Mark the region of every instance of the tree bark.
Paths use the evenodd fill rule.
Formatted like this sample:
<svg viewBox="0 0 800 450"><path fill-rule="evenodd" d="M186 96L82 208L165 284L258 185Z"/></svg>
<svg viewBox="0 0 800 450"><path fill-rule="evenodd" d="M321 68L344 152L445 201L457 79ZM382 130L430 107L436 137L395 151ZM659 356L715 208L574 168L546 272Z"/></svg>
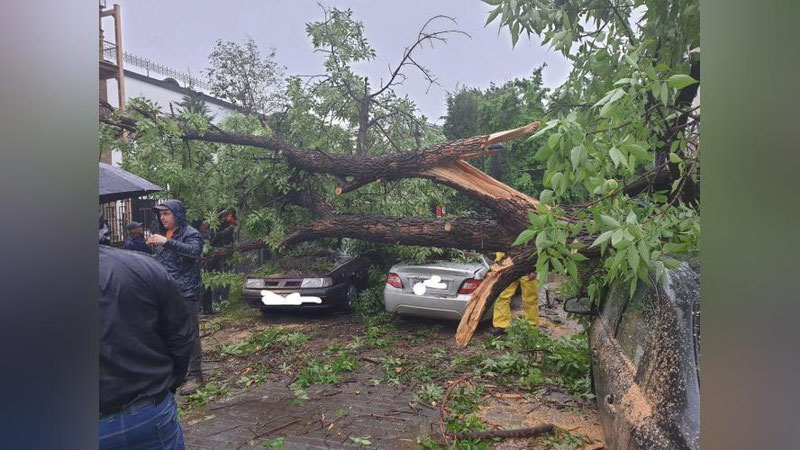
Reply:
<svg viewBox="0 0 800 450"><path fill-rule="evenodd" d="M345 186L339 186L335 193L340 194L379 179L396 179L405 178L423 168L436 166L445 162L461 159L465 159L492 153L487 147L492 144L506 141L534 133L540 127L540 122L534 122L523 127L493 134L462 139L401 153L374 157L354 155L332 155L317 149L305 149L292 146L277 138L251 135L238 135L214 132L201 133L190 131L184 132L184 138L188 139L248 146L263 148L275 151L286 159L290 165L310 172L330 174L341 178L350 177L358 181L345 190Z"/></svg>
<svg viewBox="0 0 800 450"><path fill-rule="evenodd" d="M498 221L490 219L460 218L390 217L350 215L339 215L321 219L286 236L280 245L291 245L299 242L327 237L349 237L374 242L407 245L414 245L465 249L483 251L499 251L509 247L517 235L503 228Z"/></svg>
<svg viewBox="0 0 800 450"><path fill-rule="evenodd" d="M212 267L215 262L228 257L237 252L244 252L259 249L267 246L267 242L263 239L258 238L243 243L237 244L232 244L227 246L215 248L212 252L204 257L203 258L201 263L204 268L208 267Z"/></svg>

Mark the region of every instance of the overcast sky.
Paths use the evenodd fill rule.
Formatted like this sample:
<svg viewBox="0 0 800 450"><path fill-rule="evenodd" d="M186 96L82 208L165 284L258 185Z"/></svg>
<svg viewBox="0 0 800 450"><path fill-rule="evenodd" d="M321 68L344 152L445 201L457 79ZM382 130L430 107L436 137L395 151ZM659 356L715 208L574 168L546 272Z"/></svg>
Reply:
<svg viewBox="0 0 800 450"><path fill-rule="evenodd" d="M376 60L355 67L357 73L370 77L372 83L389 75L388 65L396 65L402 55L404 48L413 43L420 28L428 18L438 14L452 16L458 21L455 27L470 34L471 38L460 35L451 35L446 45L437 44L435 48L425 47L415 56L418 61L432 70L441 85L429 87L417 70L408 72L409 79L396 90L401 95L407 94L431 122L440 122L438 118L446 113L445 99L447 92L462 86L485 88L492 82L499 84L515 78L528 76L534 68L545 62L544 83L553 88L565 80L570 65L561 55L540 45L539 37L522 37L513 51L508 29L498 30L497 22L484 26L490 6L478 0L329 0L319 2L328 7L349 8L354 11L354 18L363 22L367 39L377 53ZM277 62L287 68L286 74L322 74L322 54L314 53L305 29L305 23L322 20L323 14L317 2L309 0L241 0L237 1L185 0L119 0L122 10L123 47L127 51L181 71L189 71L197 77L207 66L207 58L217 39L241 42L251 36L263 51L272 46L277 50ZM439 26L449 26L443 20ZM115 2L108 0L109 7Z"/></svg>

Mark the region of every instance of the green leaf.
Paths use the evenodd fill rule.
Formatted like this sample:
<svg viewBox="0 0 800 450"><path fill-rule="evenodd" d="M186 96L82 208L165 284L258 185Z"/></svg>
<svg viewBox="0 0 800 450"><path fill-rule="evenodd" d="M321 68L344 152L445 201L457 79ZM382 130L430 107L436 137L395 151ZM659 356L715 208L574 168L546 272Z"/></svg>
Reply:
<svg viewBox="0 0 800 450"><path fill-rule="evenodd" d="M685 74L675 74L668 78L667 81L672 88L679 90L696 83L699 81L689 75Z"/></svg>
<svg viewBox="0 0 800 450"><path fill-rule="evenodd" d="M632 298L636 290L637 285L638 281L636 277L632 277L629 288L629 298Z"/></svg>
<svg viewBox="0 0 800 450"><path fill-rule="evenodd" d="M558 258L551 258L551 263L556 271L560 273L564 273L565 269L563 265L559 260Z"/></svg>
<svg viewBox="0 0 800 450"><path fill-rule="evenodd" d="M636 143L624 144L625 149L631 154L635 155L638 160L642 161L649 161L652 159L648 151L648 147L644 145Z"/></svg>
<svg viewBox="0 0 800 450"><path fill-rule="evenodd" d="M628 224L634 225L638 223L637 218L635 212L631 210L626 218L625 222Z"/></svg>
<svg viewBox="0 0 800 450"><path fill-rule="evenodd" d="M610 114L615 104L611 103L607 103L602 106L602 107L599 112L599 117L603 118L607 118Z"/></svg>
<svg viewBox="0 0 800 450"><path fill-rule="evenodd" d="M576 263L572 260L570 259L566 261L566 265L567 273L568 273L570 277L577 280L578 276L578 271Z"/></svg>
<svg viewBox="0 0 800 450"><path fill-rule="evenodd" d="M654 80L658 78L657 75L655 68L652 65L648 64L645 68L645 72L647 76L650 80Z"/></svg>
<svg viewBox="0 0 800 450"><path fill-rule="evenodd" d="M645 264L649 264L649 262L650 258L649 258L647 245L644 240L640 240L637 245L637 248L641 258L645 263Z"/></svg>
<svg viewBox="0 0 800 450"><path fill-rule="evenodd" d="M569 244L569 246L571 249L575 249L579 250L587 247L586 245L581 242L573 242Z"/></svg>
<svg viewBox="0 0 800 450"><path fill-rule="evenodd" d="M636 271L638 267L640 259L640 256L637 249L633 245L627 249L627 257L628 263L632 271Z"/></svg>
<svg viewBox="0 0 800 450"><path fill-rule="evenodd" d="M600 217L603 223L610 227L617 228L621 226L620 222L613 218L609 216L601 214Z"/></svg>
<svg viewBox="0 0 800 450"><path fill-rule="evenodd" d="M661 83L660 98L661 102L665 105L668 105L669 99L668 87L666 83L662 84Z"/></svg>
<svg viewBox="0 0 800 450"><path fill-rule="evenodd" d="M625 257L625 252L621 251L616 251L614 256L612 260L611 261L611 268L613 268L622 269L621 265Z"/></svg>
<svg viewBox="0 0 800 450"><path fill-rule="evenodd" d="M538 210L539 215L546 215L549 213L549 209L546 204L539 202L541 203L536 204L537 212Z"/></svg>
<svg viewBox="0 0 800 450"><path fill-rule="evenodd" d="M514 22L510 30L511 31L512 45L512 49L513 49L518 41L519 37L519 22Z"/></svg>
<svg viewBox="0 0 800 450"><path fill-rule="evenodd" d="M548 137L548 146L552 148L555 148L558 144L562 136L560 133L554 133Z"/></svg>
<svg viewBox="0 0 800 450"><path fill-rule="evenodd" d="M615 145L610 151L609 154L615 166L618 167L621 162L627 169L628 163L625 157L621 152Z"/></svg>
<svg viewBox="0 0 800 450"><path fill-rule="evenodd" d="M608 230L601 234L590 246L590 247L594 247L597 245L604 243L610 239L615 230Z"/></svg>
<svg viewBox="0 0 800 450"><path fill-rule="evenodd" d="M585 147L582 145L578 145L571 150L571 161L573 169L577 169L578 165L586 158L587 154Z"/></svg>
<svg viewBox="0 0 800 450"><path fill-rule="evenodd" d="M621 88L618 88L614 90L613 89L612 94L607 103L613 103L620 99L626 94L625 90Z"/></svg>
<svg viewBox="0 0 800 450"><path fill-rule="evenodd" d="M616 229L612 235L611 240L611 244L615 247L622 241L624 237L624 233L622 229Z"/></svg>
<svg viewBox="0 0 800 450"><path fill-rule="evenodd" d="M674 259L669 258L665 258L662 262L666 268L672 270L676 269L680 266L680 262Z"/></svg>
<svg viewBox="0 0 800 450"><path fill-rule="evenodd" d="M670 152L669 155L669 160L671 163L675 163L677 164L682 162L682 159L676 153Z"/></svg>
<svg viewBox="0 0 800 450"><path fill-rule="evenodd" d="M550 257L545 256L541 256L537 261L536 267L537 271L537 278L540 280L546 280L548 272L549 266L548 262Z"/></svg>
<svg viewBox="0 0 800 450"><path fill-rule="evenodd" d="M545 232L540 232L536 237L535 244L538 252L541 252L551 246L552 244L547 237Z"/></svg>
<svg viewBox="0 0 800 450"><path fill-rule="evenodd" d="M552 204L553 200L553 191L549 189L544 190L540 192L539 200L544 203L548 204Z"/></svg>
<svg viewBox="0 0 800 450"><path fill-rule="evenodd" d="M687 251L688 245L684 243L676 244L678 243L668 243L663 246L663 253L682 253Z"/></svg>
<svg viewBox="0 0 800 450"><path fill-rule="evenodd" d="M555 189L558 189L561 184L562 184L562 180L564 176L564 174L560 172L556 172L552 177L550 182L551 186Z"/></svg>
<svg viewBox="0 0 800 450"><path fill-rule="evenodd" d="M494 20L499 14L502 10L502 7L499 6L490 12L486 22L485 22L484 26L486 26ZM489 3L488 0L487 3Z"/></svg>
<svg viewBox="0 0 800 450"><path fill-rule="evenodd" d="M625 94L625 90L621 88L615 88L614 90L608 91L604 97L593 105L593 107L597 107L603 105L610 104L608 103L613 103L621 98Z"/></svg>
<svg viewBox="0 0 800 450"><path fill-rule="evenodd" d="M571 253L570 255L573 260L579 262L585 261L589 259L588 258L580 253Z"/></svg>
<svg viewBox="0 0 800 450"><path fill-rule="evenodd" d="M527 228L526 230L522 231L512 245L512 246L523 245L527 244L536 234L536 232Z"/></svg>

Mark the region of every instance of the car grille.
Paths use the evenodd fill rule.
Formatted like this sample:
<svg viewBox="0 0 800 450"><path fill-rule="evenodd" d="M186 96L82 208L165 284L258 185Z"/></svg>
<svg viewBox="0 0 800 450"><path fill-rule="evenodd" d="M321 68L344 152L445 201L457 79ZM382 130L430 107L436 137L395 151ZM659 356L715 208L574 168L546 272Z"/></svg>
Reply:
<svg viewBox="0 0 800 450"><path fill-rule="evenodd" d="M302 283L302 280L273 280L265 279L265 288L291 288L300 287Z"/></svg>

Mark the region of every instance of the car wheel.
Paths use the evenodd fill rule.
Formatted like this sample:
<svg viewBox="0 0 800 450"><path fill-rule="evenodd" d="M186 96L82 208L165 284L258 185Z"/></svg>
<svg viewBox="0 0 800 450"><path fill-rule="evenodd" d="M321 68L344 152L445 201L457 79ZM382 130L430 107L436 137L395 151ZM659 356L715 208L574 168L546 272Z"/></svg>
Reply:
<svg viewBox="0 0 800 450"><path fill-rule="evenodd" d="M358 297L358 288L353 284L349 285L346 295L345 309L349 310L353 310L356 301Z"/></svg>

